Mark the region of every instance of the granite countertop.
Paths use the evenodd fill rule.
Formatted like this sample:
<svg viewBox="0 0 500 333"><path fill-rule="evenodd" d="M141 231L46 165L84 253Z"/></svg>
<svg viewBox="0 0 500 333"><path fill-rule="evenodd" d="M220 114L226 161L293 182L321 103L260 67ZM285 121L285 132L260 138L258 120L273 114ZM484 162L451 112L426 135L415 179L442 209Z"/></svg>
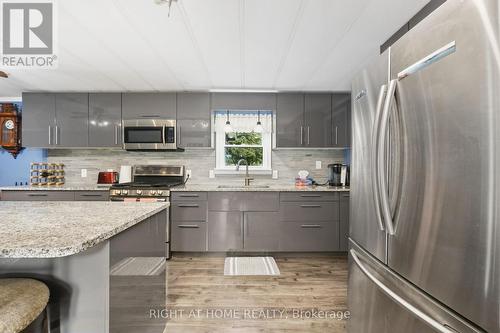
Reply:
<svg viewBox="0 0 500 333"><path fill-rule="evenodd" d="M109 191L110 185L99 185L73 185L51 186L32 186L28 185L24 186L8 186L0 187L0 191L32 191L36 190L53 191Z"/></svg>
<svg viewBox="0 0 500 333"><path fill-rule="evenodd" d="M157 213L168 207L168 203L81 202L0 202L0 258L50 258L68 256L81 252L94 246Z"/></svg>
<svg viewBox="0 0 500 333"><path fill-rule="evenodd" d="M239 191L254 192L258 191L273 192L292 192L296 191L313 192L348 192L350 191L349 187L320 186L308 186L298 187L293 184L287 185L288 184L277 185L269 185L269 187L253 187L251 186L247 188L243 187L225 188L218 188L219 184L189 184L189 183L184 186L175 187L170 190L173 191L191 191L195 192L212 191L232 191L230 192ZM231 184L231 186L240 186L238 185ZM263 186L260 184L256 184L256 186Z"/></svg>

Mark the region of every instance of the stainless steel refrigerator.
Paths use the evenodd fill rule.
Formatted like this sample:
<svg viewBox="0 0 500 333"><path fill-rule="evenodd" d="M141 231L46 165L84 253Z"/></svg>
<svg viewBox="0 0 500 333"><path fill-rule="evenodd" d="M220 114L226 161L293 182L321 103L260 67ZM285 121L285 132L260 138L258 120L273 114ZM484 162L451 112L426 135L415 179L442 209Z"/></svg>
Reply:
<svg viewBox="0 0 500 333"><path fill-rule="evenodd" d="M498 0L449 0L410 31L355 78L352 87L353 123L348 304L351 316L347 329L351 333L500 332L500 29L500 5Z"/></svg>

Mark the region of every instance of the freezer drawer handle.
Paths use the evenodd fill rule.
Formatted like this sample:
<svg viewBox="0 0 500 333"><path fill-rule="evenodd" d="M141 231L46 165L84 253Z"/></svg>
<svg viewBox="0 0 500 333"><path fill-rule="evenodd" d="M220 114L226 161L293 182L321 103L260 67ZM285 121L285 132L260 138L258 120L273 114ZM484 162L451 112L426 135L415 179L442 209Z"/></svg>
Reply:
<svg viewBox="0 0 500 333"><path fill-rule="evenodd" d="M444 333L458 333L454 330L452 330L447 327L446 324L442 324L429 316L408 302L398 295L369 272L367 268L363 265L357 255L355 250L351 248L350 253L353 259L356 264L367 277L375 284L387 295L400 305L405 308L418 318L422 320L439 332Z"/></svg>

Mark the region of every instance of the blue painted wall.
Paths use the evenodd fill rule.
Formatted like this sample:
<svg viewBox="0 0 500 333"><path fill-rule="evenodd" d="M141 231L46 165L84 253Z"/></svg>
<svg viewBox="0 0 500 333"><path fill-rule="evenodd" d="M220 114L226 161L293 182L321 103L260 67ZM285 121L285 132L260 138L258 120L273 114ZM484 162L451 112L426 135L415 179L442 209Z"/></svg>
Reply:
<svg viewBox="0 0 500 333"><path fill-rule="evenodd" d="M23 149L15 160L12 155L0 147L0 186L13 186L16 182L29 183L30 169L30 162L44 162L47 158L47 151L44 149Z"/></svg>

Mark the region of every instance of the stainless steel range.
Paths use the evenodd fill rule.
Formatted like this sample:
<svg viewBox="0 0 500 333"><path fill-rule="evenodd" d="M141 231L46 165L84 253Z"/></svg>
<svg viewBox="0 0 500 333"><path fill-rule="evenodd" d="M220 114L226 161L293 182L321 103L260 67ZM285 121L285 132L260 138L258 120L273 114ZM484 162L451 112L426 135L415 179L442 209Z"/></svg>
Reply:
<svg viewBox="0 0 500 333"><path fill-rule="evenodd" d="M110 189L110 201L135 202L169 202L171 188L177 186L181 186L185 184L185 166L156 165L137 165L133 167L132 176L132 182L112 185ZM170 222L168 219L166 231L166 258L170 260Z"/></svg>
<svg viewBox="0 0 500 333"><path fill-rule="evenodd" d="M170 190L173 187L183 185L185 176L185 166L156 165L137 165L133 167L132 178L132 182L112 185L110 189L110 201L149 201L169 202Z"/></svg>

